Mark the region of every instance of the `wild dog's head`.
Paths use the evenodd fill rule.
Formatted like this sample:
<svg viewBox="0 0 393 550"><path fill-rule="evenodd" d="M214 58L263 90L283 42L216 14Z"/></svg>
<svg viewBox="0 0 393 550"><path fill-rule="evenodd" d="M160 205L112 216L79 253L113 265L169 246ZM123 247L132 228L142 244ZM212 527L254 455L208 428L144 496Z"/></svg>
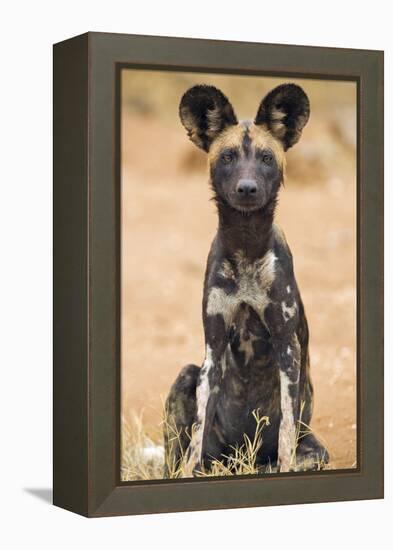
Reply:
<svg viewBox="0 0 393 550"><path fill-rule="evenodd" d="M300 87L294 84L283 84L274 89L261 101L254 121L238 122L232 106L224 94L214 86L198 85L188 90L181 99L179 110L181 121L193 143L208 153L212 187L219 202L223 202L240 211L249 212L259 210L276 198L282 180L285 160L284 152L298 141L309 117L310 110L308 97Z"/></svg>

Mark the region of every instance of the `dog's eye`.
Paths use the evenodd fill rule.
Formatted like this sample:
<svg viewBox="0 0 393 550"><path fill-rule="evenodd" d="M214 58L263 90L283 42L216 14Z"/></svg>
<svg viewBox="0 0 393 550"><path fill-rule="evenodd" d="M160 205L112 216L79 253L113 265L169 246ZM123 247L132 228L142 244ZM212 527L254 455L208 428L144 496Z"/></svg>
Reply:
<svg viewBox="0 0 393 550"><path fill-rule="evenodd" d="M221 159L224 164L229 164L231 163L233 159L233 155L229 153L227 153L222 155Z"/></svg>
<svg viewBox="0 0 393 550"><path fill-rule="evenodd" d="M272 164L273 160L273 155L270 153L264 153L262 157L262 160L264 163L269 165Z"/></svg>

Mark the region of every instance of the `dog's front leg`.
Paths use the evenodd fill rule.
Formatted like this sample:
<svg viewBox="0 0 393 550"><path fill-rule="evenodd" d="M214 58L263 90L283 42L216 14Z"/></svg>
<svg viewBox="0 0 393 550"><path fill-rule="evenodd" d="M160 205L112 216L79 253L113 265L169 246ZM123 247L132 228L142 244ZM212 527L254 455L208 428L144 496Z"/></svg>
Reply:
<svg viewBox="0 0 393 550"><path fill-rule="evenodd" d="M185 468L184 476L191 476L195 472L203 468L203 458L206 445L213 422L215 414L222 379L225 369L225 352L228 342L229 333L228 328L221 313L213 315L205 315L204 322L206 347L204 363L201 369L196 391L197 405L197 417L193 429L188 458Z"/></svg>
<svg viewBox="0 0 393 550"><path fill-rule="evenodd" d="M274 347L277 363L279 365L281 418L279 430L278 457L278 466L280 472L287 472L295 468L296 452L296 425L298 420L299 410L299 389L300 367L300 346L296 334L294 334L291 339L282 340L275 343Z"/></svg>

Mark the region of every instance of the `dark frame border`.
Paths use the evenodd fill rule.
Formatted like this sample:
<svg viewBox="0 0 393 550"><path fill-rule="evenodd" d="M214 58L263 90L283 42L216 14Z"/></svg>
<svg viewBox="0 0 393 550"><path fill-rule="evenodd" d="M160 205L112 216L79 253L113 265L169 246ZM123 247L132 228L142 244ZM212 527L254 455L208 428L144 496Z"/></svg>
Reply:
<svg viewBox="0 0 393 550"><path fill-rule="evenodd" d="M373 51L123 35L89 33L58 44L54 50L54 503L87 516L100 516L374 498L383 497L383 53ZM220 478L120 483L119 431L120 293L120 215L119 110L118 85L120 72L123 67L305 78L356 80L358 93L357 291L357 362L358 469L306 474L284 474L256 477Z"/></svg>
<svg viewBox="0 0 393 550"><path fill-rule="evenodd" d="M117 485L139 486L141 483L147 485L152 484L169 483L165 479L154 480L122 481L120 476L121 466L121 84L122 72L126 69L173 72L180 72L212 74L231 74L235 75L269 77L278 75L260 71L251 73L240 70L227 70L223 71L211 69L205 72L199 69L184 67L163 67L139 65L127 63L116 63L115 76L115 157L116 212L117 264L117 281L116 285L117 299L117 364L117 388L116 403L117 407L116 458L118 465ZM360 412L361 376L359 354L359 340L357 336L356 341L356 449L357 464L355 468L350 468L320 471L317 475L330 475L334 473L353 473L361 471L361 419ZM351 82L356 83L356 117L357 121L356 134L356 143L360 143L360 79L356 77L341 78L333 77L307 77L303 75L296 75L296 78L318 79ZM359 216L356 215L356 336L359 332L360 318L359 312L360 308L358 286L359 282L360 260L359 236L360 232ZM360 172L359 167L360 155L356 155L356 193L357 213L359 208ZM205 482L241 479L245 476L222 476L218 477L200 478L199 481ZM185 480L171 480L172 483L196 482L195 478ZM259 475L249 475L248 478L255 479L260 479ZM284 474L269 474L269 478L280 476ZM299 472L296 477L310 474ZM295 74L291 74L289 78L294 78ZM290 75L283 75L284 79Z"/></svg>

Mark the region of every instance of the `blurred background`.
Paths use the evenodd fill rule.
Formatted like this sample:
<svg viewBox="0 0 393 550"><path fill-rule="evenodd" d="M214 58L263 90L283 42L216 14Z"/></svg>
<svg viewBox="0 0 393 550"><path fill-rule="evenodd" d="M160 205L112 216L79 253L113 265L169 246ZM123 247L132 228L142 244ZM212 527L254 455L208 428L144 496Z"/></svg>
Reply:
<svg viewBox="0 0 393 550"><path fill-rule="evenodd" d="M209 187L206 156L189 141L178 117L178 104L183 93L194 84L203 83L216 85L228 96L239 119L253 119L263 96L274 87L288 79L124 69L122 73L121 150L122 219L121 372L123 434L123 459L131 442L130 426L135 426L135 415L141 420L151 442L161 444L162 403L182 366L188 363L202 364L204 348L201 308L203 280L207 256L218 223ZM310 328L311 371L315 392L315 408L311 427L325 442L330 453L332 469L356 467L356 335L355 331L356 307L356 84L349 82L290 79L303 87L311 101L311 116L300 141L287 155L287 171L276 217L285 233L294 257L295 272L305 305Z"/></svg>

